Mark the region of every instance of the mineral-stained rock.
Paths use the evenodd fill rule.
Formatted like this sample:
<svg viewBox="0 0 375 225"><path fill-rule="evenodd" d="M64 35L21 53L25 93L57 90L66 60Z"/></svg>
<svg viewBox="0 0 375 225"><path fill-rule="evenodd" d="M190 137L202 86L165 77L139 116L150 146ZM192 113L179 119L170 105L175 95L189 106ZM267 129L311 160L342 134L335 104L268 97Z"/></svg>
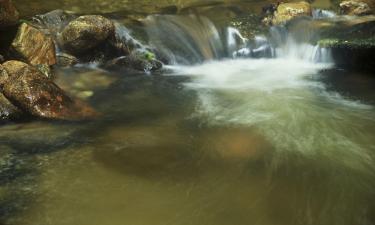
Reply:
<svg viewBox="0 0 375 225"><path fill-rule="evenodd" d="M3 65L9 75L7 79L3 83L3 95L18 107L34 116L51 119L76 120L87 119L96 116L96 112L90 107L79 100L70 97L52 81L46 77L36 68L19 61L9 61L3 64Z"/></svg>
<svg viewBox="0 0 375 225"><path fill-rule="evenodd" d="M97 15L89 15L85 16L82 16L70 22L63 30L61 34L60 43L65 50L74 55L81 54L99 45L111 35L114 33L114 25L112 21L101 16Z"/></svg>
<svg viewBox="0 0 375 225"><path fill-rule="evenodd" d="M288 21L297 17L304 16L312 16L312 10L311 6L308 2L302 1L301 2L285 3L280 4L277 8L277 10L274 15L272 22L272 24L276 25L285 23Z"/></svg>
<svg viewBox="0 0 375 225"><path fill-rule="evenodd" d="M33 65L44 64L48 65L52 65L56 64L55 46L52 38L48 36L41 31L34 27L24 22L19 28L18 32L14 40L11 45L12 48L15 53L24 59L28 62Z"/></svg>
<svg viewBox="0 0 375 225"><path fill-rule="evenodd" d="M14 25L18 22L19 16L19 14L17 10L14 6L11 0L0 0L0 27L5 27Z"/></svg>

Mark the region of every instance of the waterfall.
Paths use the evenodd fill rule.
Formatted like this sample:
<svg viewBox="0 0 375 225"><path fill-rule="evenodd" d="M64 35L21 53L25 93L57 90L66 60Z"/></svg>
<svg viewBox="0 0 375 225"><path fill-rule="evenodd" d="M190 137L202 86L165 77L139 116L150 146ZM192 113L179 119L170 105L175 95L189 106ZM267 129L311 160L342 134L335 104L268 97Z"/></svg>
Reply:
<svg viewBox="0 0 375 225"><path fill-rule="evenodd" d="M329 50L310 43L315 33L308 26L303 27L304 23L309 23L309 21L301 21L303 29L293 29L282 26L275 26L270 28L268 34L255 36L254 38L247 39L242 36L240 31L233 27L218 27L206 17L194 15L183 16L179 15L158 15L156 16L149 16L144 22L151 46L159 50L158 54L170 64L174 65L178 64L183 65L200 64L206 61L228 58L291 58L304 60L312 62L323 62L328 63L332 62ZM323 10L314 10L314 19L329 18L335 16L331 12Z"/></svg>

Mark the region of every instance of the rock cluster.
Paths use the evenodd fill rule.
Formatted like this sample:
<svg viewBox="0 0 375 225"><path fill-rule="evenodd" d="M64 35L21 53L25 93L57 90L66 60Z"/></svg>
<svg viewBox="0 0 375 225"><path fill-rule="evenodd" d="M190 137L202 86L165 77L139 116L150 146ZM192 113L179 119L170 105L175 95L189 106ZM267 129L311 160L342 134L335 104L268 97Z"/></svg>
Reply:
<svg viewBox="0 0 375 225"><path fill-rule="evenodd" d="M125 27L99 15L86 15L78 17L60 10L55 10L45 14L33 17L31 21L19 23L19 15L11 0L0 0L0 30L7 29L3 32L8 32L10 26L15 32L7 47L5 43L0 44L0 121L37 117L46 119L69 120L82 120L95 118L98 114L95 110L81 100L70 96L53 81L53 66L70 67L80 63L87 63L94 62L107 69L120 70L134 70L144 72L151 72L162 68L162 63L156 60L154 53L132 37Z"/></svg>

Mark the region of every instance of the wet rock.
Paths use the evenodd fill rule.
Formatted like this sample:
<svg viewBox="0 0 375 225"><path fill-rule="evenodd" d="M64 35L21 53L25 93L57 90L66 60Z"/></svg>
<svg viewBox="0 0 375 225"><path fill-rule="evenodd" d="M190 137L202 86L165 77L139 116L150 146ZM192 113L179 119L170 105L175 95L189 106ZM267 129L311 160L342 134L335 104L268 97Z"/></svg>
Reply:
<svg viewBox="0 0 375 225"><path fill-rule="evenodd" d="M122 70L131 69L146 72L154 71L159 70L162 68L162 64L160 61L156 60L153 54L154 53L145 53L144 57L141 54L133 53L131 55L118 57L108 62L105 66L106 69L115 70Z"/></svg>
<svg viewBox="0 0 375 225"><path fill-rule="evenodd" d="M311 6L308 2L302 1L301 2L285 3L280 4L277 8L277 10L274 14L274 16L272 20L272 24L275 25L283 24L297 17L306 16L312 16L312 10Z"/></svg>
<svg viewBox="0 0 375 225"><path fill-rule="evenodd" d="M343 1L339 4L340 10L343 14L350 15L356 15L360 16L361 15L365 15L374 13L375 7L375 1L373 0L345 0L347 1Z"/></svg>
<svg viewBox="0 0 375 225"><path fill-rule="evenodd" d="M0 3L0 27L5 27L14 25L18 22L19 16L19 14L17 10L14 6L11 0L1 0Z"/></svg>
<svg viewBox="0 0 375 225"><path fill-rule="evenodd" d="M24 22L19 28L18 32L14 40L11 45L13 51L28 62L33 65L37 65L41 64L52 65L56 64L55 45L51 37L47 36L46 34L34 27Z"/></svg>
<svg viewBox="0 0 375 225"><path fill-rule="evenodd" d="M82 16L72 21L63 29L60 40L61 44L65 50L72 54L81 54L96 47L109 37L110 35L114 33L114 25L112 21L101 16L95 15L89 15L87 16Z"/></svg>
<svg viewBox="0 0 375 225"><path fill-rule="evenodd" d="M51 119L76 120L91 118L96 116L96 112L90 107L84 103L76 99L70 97L52 81L46 77L36 68L19 61L9 61L3 64L3 65L9 75L8 79L6 79L3 85L3 94L15 105L34 116Z"/></svg>
<svg viewBox="0 0 375 225"><path fill-rule="evenodd" d="M76 65L79 61L76 57L66 53L60 53L58 54L57 55L57 64L62 67L68 67Z"/></svg>

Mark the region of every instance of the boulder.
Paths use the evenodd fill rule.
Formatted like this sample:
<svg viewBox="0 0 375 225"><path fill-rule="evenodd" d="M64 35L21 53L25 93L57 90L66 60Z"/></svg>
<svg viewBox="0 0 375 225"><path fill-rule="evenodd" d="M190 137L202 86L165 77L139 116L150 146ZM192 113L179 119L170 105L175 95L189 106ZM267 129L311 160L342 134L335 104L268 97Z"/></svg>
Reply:
<svg viewBox="0 0 375 225"><path fill-rule="evenodd" d="M34 27L24 22L19 28L18 32L16 36L11 45L12 50L19 56L25 60L32 65L37 65L41 64L52 65L56 64L56 60L55 45L51 37L47 36L46 34Z"/></svg>
<svg viewBox="0 0 375 225"><path fill-rule="evenodd" d="M9 76L8 79L3 80L1 84L3 88L3 95L18 107L34 116L49 119L74 120L81 120L95 117L97 114L92 108L79 100L70 97L53 82L42 74L38 69L34 67L19 61L9 61L2 64Z"/></svg>
<svg viewBox="0 0 375 225"><path fill-rule="evenodd" d="M375 1L373 0L346 0L344 1L343 1L339 4L340 10L343 14L350 15L356 15L358 16L370 14L374 13L375 7Z"/></svg>
<svg viewBox="0 0 375 225"><path fill-rule="evenodd" d="M283 24L297 17L306 16L312 16L312 9L311 5L307 2L303 1L299 2L287 3L281 3L277 8L276 12L275 12L272 20L272 24L275 25Z"/></svg>
<svg viewBox="0 0 375 225"><path fill-rule="evenodd" d="M0 0L0 28L14 25L18 22L19 18L19 14L17 10L14 6L11 0Z"/></svg>
<svg viewBox="0 0 375 225"><path fill-rule="evenodd" d="M104 41L111 35L114 33L114 25L112 21L101 16L97 15L89 15L85 16L81 16L74 20L69 23L62 31L60 39L60 43L65 50L74 55L81 54L96 47Z"/></svg>

